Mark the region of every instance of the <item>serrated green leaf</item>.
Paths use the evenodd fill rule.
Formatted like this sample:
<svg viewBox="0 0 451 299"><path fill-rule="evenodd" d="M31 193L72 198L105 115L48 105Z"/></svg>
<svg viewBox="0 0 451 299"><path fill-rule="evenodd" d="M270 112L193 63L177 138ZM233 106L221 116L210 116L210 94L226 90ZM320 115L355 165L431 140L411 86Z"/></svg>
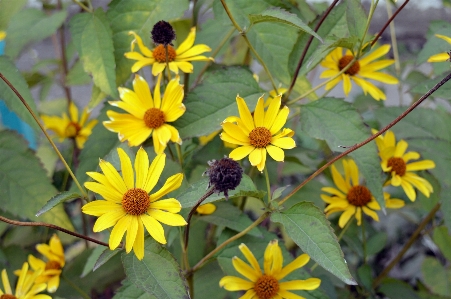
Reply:
<svg viewBox="0 0 451 299"><path fill-rule="evenodd" d="M430 257L426 257L423 261L421 268L422 276L424 282L433 293L445 296L451 295L451 272L444 268L438 260L434 258Z"/></svg>
<svg viewBox="0 0 451 299"><path fill-rule="evenodd" d="M81 198L81 197L82 196L77 193L69 192L70 191L65 191L58 194L53 197L36 213L36 217L38 217L43 214L49 211L58 205L66 201L74 199Z"/></svg>
<svg viewBox="0 0 451 299"><path fill-rule="evenodd" d="M6 55L14 59L17 58L23 49L27 44L39 41L52 35L63 23L67 15L67 11L60 11L48 16L44 11L31 8L29 9L25 9L20 11L12 17L7 31L5 51Z"/></svg>
<svg viewBox="0 0 451 299"><path fill-rule="evenodd" d="M351 36L357 36L358 38L362 38L365 31L367 19L368 19L365 12L360 0L350 0L346 1L346 10L346 17L349 31Z"/></svg>
<svg viewBox="0 0 451 299"><path fill-rule="evenodd" d="M126 280L122 281L122 285L116 292L113 298L114 299L158 299L158 298L136 287L130 280L131 279L124 279Z"/></svg>
<svg viewBox="0 0 451 299"><path fill-rule="evenodd" d="M85 72L83 68L83 64L81 60L77 60L69 71L66 77L66 85L69 86L85 85L91 83L91 77Z"/></svg>
<svg viewBox="0 0 451 299"><path fill-rule="evenodd" d="M151 48L150 43L150 33L155 23L161 20L171 21L182 17L184 12L188 9L188 0L156 0L152 1L144 0L113 0L109 5L107 16L109 20L113 34L114 52L116 64L116 69L117 85L123 84L129 77L131 73L131 67L135 61L124 58L124 53L130 51L130 44L134 37L128 35L128 31L135 31L143 40L144 44Z"/></svg>
<svg viewBox="0 0 451 299"><path fill-rule="evenodd" d="M12 61L4 56L0 56L0 70L2 74L17 90L22 96L33 112L37 115L37 111L36 106L26 82ZM0 78L0 97L5 103L7 107L18 115L18 117L28 124L36 131L40 130L36 122L17 96L4 81Z"/></svg>
<svg viewBox="0 0 451 299"><path fill-rule="evenodd" d="M208 188L209 180L210 179L206 178L192 184L182 193L177 198L181 204L183 208L188 208L193 207L196 203L206 192ZM238 185L235 189L228 192L229 195L229 199L247 195L260 198L266 193L260 192L255 188L253 181L246 175L244 174L239 186ZM204 201L203 200L203 204L220 200L225 198L223 194L214 193Z"/></svg>
<svg viewBox="0 0 451 299"><path fill-rule="evenodd" d="M352 51L356 46L359 41L359 39L355 36L350 36L352 37L348 37L340 38L336 40L328 45L328 49L330 49L332 50L338 47L340 47L348 49Z"/></svg>
<svg viewBox="0 0 451 299"><path fill-rule="evenodd" d="M102 246L98 246L92 251L85 264L82 272L80 276L81 278L85 277L88 273L92 272L95 264L98 259L102 253L106 250L109 250L109 248L106 249Z"/></svg>
<svg viewBox="0 0 451 299"><path fill-rule="evenodd" d="M105 93L114 97L118 97L116 85L116 78L114 52L112 39L113 35L107 18L105 13L100 7L93 13L83 13L75 15L70 22L70 29L73 36L74 43L79 53L85 71L93 76L94 84L100 88Z"/></svg>
<svg viewBox="0 0 451 299"><path fill-rule="evenodd" d="M302 202L295 205L289 209L283 212L276 212L271 215L271 220L283 224L287 233L299 247L320 265L346 283L352 285L357 284L351 275L348 268L339 244L334 234L329 222L321 210L309 202Z"/></svg>
<svg viewBox="0 0 451 299"><path fill-rule="evenodd" d="M323 42L322 38L314 31L300 19L296 15L284 10L278 8L269 9L264 11L260 14L253 14L249 15L249 20L251 21L251 25L263 22L271 22L284 24L288 25L312 35L318 39Z"/></svg>
<svg viewBox="0 0 451 299"><path fill-rule="evenodd" d="M112 250L108 248L105 248L99 257L96 261L93 267L92 271L95 271L111 259L115 256L122 251L122 249L118 249Z"/></svg>
<svg viewBox="0 0 451 299"><path fill-rule="evenodd" d="M27 3L27 0L4 0L0 1L0 30L5 31L7 28L11 18Z"/></svg>
<svg viewBox="0 0 451 299"><path fill-rule="evenodd" d="M433 235L433 239L434 241L448 261L451 261L451 250L450 252L451 244L451 236L448 232L448 230L446 226L439 226L434 229Z"/></svg>
<svg viewBox="0 0 451 299"><path fill-rule="evenodd" d="M302 130L312 137L318 138L326 141L332 151L341 152L345 150L339 146L351 146L363 141L371 135L369 128L367 128L358 112L348 103L340 99L330 98L324 98L308 104L302 107L300 119ZM380 161L375 143L372 142L349 154L356 162L360 172L366 180L366 185L381 207L385 207L385 203L382 192L382 182Z"/></svg>
<svg viewBox="0 0 451 299"><path fill-rule="evenodd" d="M199 219L206 222L214 224L218 226L224 226L238 232L242 231L252 224L253 221L249 218L249 216L236 207L228 203L219 202L215 204L217 208L213 214L200 216ZM261 237L262 236L258 229L254 228L248 233L257 237Z"/></svg>
<svg viewBox="0 0 451 299"><path fill-rule="evenodd" d="M229 67L224 69L208 72L200 85L189 92L184 103L186 107L186 111L182 117L173 124L179 131L180 136L183 138L204 136L220 129L220 125L227 116L238 115L236 100L237 93L245 99L251 111L255 108L258 97L262 95L261 91L251 72L247 69L239 67Z"/></svg>
<svg viewBox="0 0 451 299"><path fill-rule="evenodd" d="M17 217L24 217L34 221L37 220L35 214L45 204L47 200L55 195L57 191L48 178L39 161L33 153L27 146L25 140L15 133L10 131L5 130L0 132L0 207L4 210L12 214ZM68 229L73 230L72 225L63 208L61 205L56 207L51 211L43 215L39 220L57 225Z"/></svg>
<svg viewBox="0 0 451 299"><path fill-rule="evenodd" d="M163 247L152 238L147 238L145 242L145 250L144 257L141 261L136 258L135 254L131 253L129 254L123 253L122 256L123 265L127 276L138 288L160 299L186 299L190 298L187 283L181 272L180 267L169 251Z"/></svg>

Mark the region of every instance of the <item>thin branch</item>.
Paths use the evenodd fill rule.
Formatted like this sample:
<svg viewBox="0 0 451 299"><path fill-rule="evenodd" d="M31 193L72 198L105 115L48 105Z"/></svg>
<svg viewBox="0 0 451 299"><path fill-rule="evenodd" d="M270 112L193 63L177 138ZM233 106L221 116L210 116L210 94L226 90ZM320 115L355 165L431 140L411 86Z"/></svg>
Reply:
<svg viewBox="0 0 451 299"><path fill-rule="evenodd" d="M406 0L396 11L389 19L376 36L371 43L371 46L373 46L377 41L382 34L388 26L402 9L405 7L410 0ZM386 3L386 5L389 5L389 3Z"/></svg>

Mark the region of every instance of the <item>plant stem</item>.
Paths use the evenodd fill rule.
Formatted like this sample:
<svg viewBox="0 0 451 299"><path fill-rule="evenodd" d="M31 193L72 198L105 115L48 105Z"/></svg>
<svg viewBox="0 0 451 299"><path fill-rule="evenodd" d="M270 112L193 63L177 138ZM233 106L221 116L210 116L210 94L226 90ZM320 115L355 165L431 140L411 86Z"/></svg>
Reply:
<svg viewBox="0 0 451 299"><path fill-rule="evenodd" d="M81 295L81 297L85 298L86 299L90 299L90 296L89 296L80 288L67 278L63 275L62 276L62 273L60 277L75 290Z"/></svg>
<svg viewBox="0 0 451 299"><path fill-rule="evenodd" d="M32 116L46 137L61 160L71 176L80 191L85 199L87 200L88 197L86 192L81 186L71 169L58 149L55 144L47 133L45 129L40 122L38 118L34 113L31 108L22 96L12 84L8 81L0 71L0 77L16 95Z"/></svg>
<svg viewBox="0 0 451 299"><path fill-rule="evenodd" d="M181 149L181 145L177 143L176 144L176 150L179 162L181 168L183 168L183 157Z"/></svg>
<svg viewBox="0 0 451 299"><path fill-rule="evenodd" d="M90 8L86 6L81 2L79 1L81 0L74 0L72 1L81 7L81 8L87 12L92 13L92 7Z"/></svg>
<svg viewBox="0 0 451 299"><path fill-rule="evenodd" d="M168 75L168 80L170 81L172 79L171 74L169 67L169 60L168 45L164 45L165 51L166 67Z"/></svg>
<svg viewBox="0 0 451 299"><path fill-rule="evenodd" d="M407 4L410 0L406 0L396 11L390 18L379 32L376 36L371 43L371 47L372 46L374 45L385 30L387 27L393 20L397 15ZM388 3L385 5L389 5Z"/></svg>
<svg viewBox="0 0 451 299"><path fill-rule="evenodd" d="M271 201L271 190L270 186L269 175L267 169L267 167L265 167L264 170L265 174L265 178L266 184L268 195L268 205Z"/></svg>
<svg viewBox="0 0 451 299"><path fill-rule="evenodd" d="M362 226L361 224L362 232L362 236L363 252L363 259L365 265L366 263L367 254L366 245L366 241L365 226L365 222L363 218L362 221Z"/></svg>

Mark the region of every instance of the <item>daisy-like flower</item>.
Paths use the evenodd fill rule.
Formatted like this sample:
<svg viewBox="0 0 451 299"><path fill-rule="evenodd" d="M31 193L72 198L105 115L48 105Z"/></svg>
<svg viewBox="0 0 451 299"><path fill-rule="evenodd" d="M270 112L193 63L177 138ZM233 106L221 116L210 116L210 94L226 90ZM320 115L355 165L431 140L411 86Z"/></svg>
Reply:
<svg viewBox="0 0 451 299"><path fill-rule="evenodd" d="M435 54L428 58L427 62L441 62L450 61L451 57L451 56L450 52L442 52L444 53ZM444 40L450 44L451 46L451 37L446 36L438 34L435 34L435 36Z"/></svg>
<svg viewBox="0 0 451 299"><path fill-rule="evenodd" d="M265 103L264 108L268 107L270 104L277 96L282 95L289 90L286 88L279 87L277 90L277 92L274 90L269 91L269 96Z"/></svg>
<svg viewBox="0 0 451 299"><path fill-rule="evenodd" d="M293 290L314 290L319 287L321 280L317 278L311 278L304 280L296 280L281 282L286 276L295 270L300 268L307 264L310 259L307 254L302 254L283 268L283 256L277 240L273 240L268 245L265 251L264 256L263 271L254 255L245 244L241 244L239 248L248 262L248 264L236 256L232 259L233 267L248 280L233 276L225 276L220 280L219 285L229 291L247 291L240 299L279 299L283 298L290 299L306 299L289 291Z"/></svg>
<svg viewBox="0 0 451 299"><path fill-rule="evenodd" d="M215 212L216 208L217 207L213 204L211 203L207 203L198 207L196 210L197 213L203 215L209 215Z"/></svg>
<svg viewBox="0 0 451 299"><path fill-rule="evenodd" d="M409 199L414 202L416 198L416 194L414 187L416 188L428 198L433 191L433 187L427 180L417 175L414 171L426 170L435 168L435 163L431 160L424 160L413 162L409 162L412 160L416 160L420 158L420 153L412 151L406 152L409 144L404 140L396 141L396 137L392 131L387 131L384 136L379 136L375 139L381 159L381 166L383 171L391 174L391 178L387 183L397 187L397 186L401 186ZM378 132L373 129L373 133Z"/></svg>
<svg viewBox="0 0 451 299"><path fill-rule="evenodd" d="M193 73L193 66L189 61L214 61L214 58L198 55L212 50L211 48L204 44L194 45L196 33L196 28L193 27L185 40L181 43L177 49L174 49L171 45L167 45L168 53L169 69L178 75L179 70L185 73ZM158 45L155 49L151 50L144 45L142 39L134 32L130 30L129 35L133 35L134 39L131 44L131 51L124 54L126 58L138 61L132 66L132 72L136 72L145 66L152 65L152 74L155 76L163 72L167 64L166 61L166 51L163 44ZM134 51L135 44L137 44L141 53Z"/></svg>
<svg viewBox="0 0 451 299"><path fill-rule="evenodd" d="M229 117L222 123L223 132L220 136L222 140L239 146L230 153L229 157L235 160L240 160L247 156L252 166L257 166L259 171L263 171L265 165L267 152L275 161L284 162L284 153L283 149L291 149L295 147L295 142L293 138L294 132L290 129L285 128L281 131L286 122L289 112L289 108L285 106L280 110L281 100L281 95L277 95L271 102L266 112L264 109L264 101L263 97L259 97L253 117L244 99L238 96L236 98L240 117L235 116Z"/></svg>
<svg viewBox="0 0 451 299"><path fill-rule="evenodd" d="M36 283L47 283L47 291L50 293L54 293L57 289L59 285L60 279L60 275L65 264L65 259L64 250L60 240L55 233L51 238L48 245L46 244L40 244L36 245L37 251L47 258L47 262L46 262L31 255L28 256L28 261L33 271L42 271L40 276L36 277Z"/></svg>
<svg viewBox="0 0 451 299"><path fill-rule="evenodd" d="M330 82L326 84L325 89L329 90L336 86L341 81L343 81L343 88L345 94L347 97L352 87L351 80L361 87L365 94L369 93L375 100L385 100L386 98L385 94L377 87L365 79L370 79L382 82L388 84L397 84L399 80L390 75L383 73L377 71L387 67L395 62L391 59L374 61L386 54L390 49L390 45L383 45L366 56L359 59L345 72ZM344 55L342 47L337 47L321 62L321 66L328 68L320 76L320 78L330 78L334 77L351 62L354 58L350 50L347 49Z"/></svg>
<svg viewBox="0 0 451 299"><path fill-rule="evenodd" d="M51 299L50 295L40 294L39 293L47 288L45 283L37 283L36 278L41 274L41 270L33 272L28 270L30 266L25 262L21 268L19 277L16 286L15 292L13 293L6 270L2 270L1 275L2 282L4 290L0 289L0 298L5 299Z"/></svg>
<svg viewBox="0 0 451 299"><path fill-rule="evenodd" d="M378 215L376 211L381 209L379 205L368 188L359 183L359 172L356 163L352 160L348 160L344 159L342 162L345 174L345 177L342 176L334 165L331 166L331 170L332 178L337 188L331 187L323 187L321 190L332 195L321 194L321 199L328 204L325 209L326 216L336 212L343 212L340 217L338 224L342 229L354 215L357 220L357 224L361 226L362 212L374 219L374 220L379 221ZM387 193L384 195L386 207L394 209L400 208L405 204L401 199L390 199L390 195Z"/></svg>
<svg viewBox="0 0 451 299"><path fill-rule="evenodd" d="M86 188L102 196L104 200L93 201L83 206L82 211L87 214L99 217L95 223L93 231L98 232L113 226L109 240L109 246L112 251L118 247L126 231L125 249L128 254L133 249L135 254L140 261L144 256L144 227L157 242L165 244L166 240L163 228L160 222L171 226L183 226L187 224L183 217L177 213L181 210L181 203L174 198L160 199L170 192L180 187L183 179L183 174L179 173L168 178L161 189L153 193L149 194L158 182L165 165L166 154L158 154L149 167L148 153L142 148L139 149L136 156L133 169L131 160L124 150L118 148L122 177L111 163L101 160L99 165L104 173L90 172L86 173L97 182L88 182L84 184Z"/></svg>
<svg viewBox="0 0 451 299"><path fill-rule="evenodd" d="M167 123L176 121L179 117L183 115L186 109L182 102L184 95L183 85L179 85L179 76L171 80L168 84L162 99L160 91L161 74L158 78L154 91L153 98L150 92L147 82L140 75L135 75L133 82L134 91L126 88L118 88L121 97L121 101L114 101L108 102L113 106L119 107L128 113L119 113L109 110L107 114L111 121L103 121L104 126L111 131L118 133L119 138L121 142L128 141L129 146L137 146L143 143L152 134L154 149L157 154L163 153L169 140L181 144L182 141L176 128Z"/></svg>
<svg viewBox="0 0 451 299"><path fill-rule="evenodd" d="M90 114L88 112L86 107L82 113L80 120L79 117L79 113L78 109L72 101L69 106L69 118L66 113L63 113L62 117L54 116L42 115L41 118L44 123L44 127L56 133L61 143L65 138L71 138L75 139L77 147L82 150L84 144L92 132L93 127L97 124L97 120L90 120L88 123L87 120Z"/></svg>

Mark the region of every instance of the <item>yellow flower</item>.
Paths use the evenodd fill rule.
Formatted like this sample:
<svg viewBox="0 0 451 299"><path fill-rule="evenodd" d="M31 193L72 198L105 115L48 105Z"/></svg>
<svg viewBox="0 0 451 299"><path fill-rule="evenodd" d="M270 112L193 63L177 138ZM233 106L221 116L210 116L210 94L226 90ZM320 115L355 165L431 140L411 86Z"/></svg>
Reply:
<svg viewBox="0 0 451 299"><path fill-rule="evenodd" d="M6 37L6 32L1 30L0 31L0 41L4 40Z"/></svg>
<svg viewBox="0 0 451 299"><path fill-rule="evenodd" d="M401 186L408 197L411 201L415 201L416 195L414 188L416 188L428 198L433 191L433 187L427 180L418 176L414 171L431 169L435 167L435 163L431 160L425 160L408 163L412 160L416 160L420 158L420 153L411 151L407 152L408 143L404 140L397 142L394 133L391 131L387 131L385 136L378 136L375 140L379 150L379 155L381 158L381 164L383 171L391 174L391 179L388 183L394 186ZM377 131L373 130L373 134Z"/></svg>
<svg viewBox="0 0 451 299"><path fill-rule="evenodd" d="M211 51L211 48L204 44L194 45L196 33L196 28L193 27L185 40L175 49L170 45L168 45L168 53L169 69L178 75L179 70L185 73L193 73L193 66L189 61L213 61L214 59L199 54L206 52ZM151 50L144 45L141 38L134 32L130 30L129 35L133 35L134 39L131 44L131 52L125 53L125 57L137 61L132 67L132 72L136 72L145 66L152 65L152 74L155 76L163 72L166 66L166 52L164 47L162 44L158 45L155 49ZM135 42L138 46L141 53L135 52L134 50Z"/></svg>
<svg viewBox="0 0 451 299"><path fill-rule="evenodd" d="M279 95L283 95L288 90L287 88L283 88L279 87L277 90L278 93L274 90L269 91L269 96L264 106L265 108L269 106L272 101Z"/></svg>
<svg viewBox="0 0 451 299"><path fill-rule="evenodd" d="M235 160L240 160L249 155L249 160L252 166L256 166L260 172L264 170L267 152L275 161L284 161L284 151L281 149L291 149L295 147L295 142L293 138L294 132L290 129L285 128L281 131L286 122L290 110L286 106L279 110L281 102L281 97L279 94L271 103L266 112L264 110L264 102L263 97L259 97L253 116L250 112L244 99L238 96L236 98L240 117L233 116L226 119L222 124L223 132L220 136L222 140L234 144L241 145L230 153L229 157Z"/></svg>
<svg viewBox="0 0 451 299"><path fill-rule="evenodd" d="M278 299L282 298L293 299L306 299L289 291L292 290L314 290L319 287L321 280L317 278L311 278L304 280L295 280L283 282L280 281L293 271L304 266L310 259L307 254L302 254L283 268L283 256L277 240L273 240L268 245L265 251L264 255L263 272L258 262L253 254L245 244L241 244L239 248L247 260L249 264L235 256L232 260L235 269L248 280L239 277L231 276L225 276L220 280L219 285L229 291L247 291L240 299Z"/></svg>
<svg viewBox="0 0 451 299"><path fill-rule="evenodd" d="M109 239L110 250L117 248L121 241L126 230L127 232L125 246L127 254L133 249L135 254L140 261L144 256L144 227L157 242L165 244L166 240L163 228L160 222L171 226L182 226L187 224L182 216L177 214L181 209L181 204L174 198L159 200L165 195L180 187L183 179L183 174L179 173L168 178L162 188L154 193L149 194L159 180L165 164L165 154L158 154L149 167L149 160L146 152L142 147L138 150L134 164L134 171L129 157L122 148L118 148L122 177L109 161L100 160L99 166L104 173L90 172L86 173L97 182L88 182L84 184L86 188L101 195L104 200L93 201L83 206L82 211L87 214L99 217L95 223L93 231L98 232L114 226Z"/></svg>
<svg viewBox="0 0 451 299"><path fill-rule="evenodd" d="M72 101L69 106L69 118L65 112L62 116L63 117L42 115L41 117L44 123L45 128L55 132L59 138L60 142L67 138L74 138L79 149L83 148L84 144L92 132L93 127L97 124L97 120L91 120L86 124L89 114L86 107L83 111L80 120L78 117L78 109Z"/></svg>
<svg viewBox="0 0 451 299"><path fill-rule="evenodd" d="M29 267L28 263L25 262L21 268L15 291L15 293L13 294L7 273L5 269L1 272L2 283L3 285L3 290L0 289L0 298L7 299L51 299L51 297L47 295L38 293L46 289L46 283L35 283L36 279L40 274L40 271L34 272L28 271Z"/></svg>
<svg viewBox="0 0 451 299"><path fill-rule="evenodd" d="M394 63L393 59L385 60L380 60L373 62L375 60L386 54L390 49L390 45L385 45L380 47L365 57L359 59L345 72L330 82L326 84L325 89L329 90L336 86L341 81L343 81L343 88L345 94L347 97L352 88L351 79L362 88L365 94L369 93L375 100L385 100L386 98L385 94L378 88L370 82L364 79L370 79L382 82L388 84L398 84L398 80L393 76L383 73L377 71L387 67ZM328 68L320 76L320 78L330 78L334 77L351 62L354 57L350 50L346 50L345 56L343 53L343 48L337 47L321 62L321 66Z"/></svg>
<svg viewBox="0 0 451 299"><path fill-rule="evenodd" d="M28 256L28 261L32 269L35 271L41 270L42 271L41 275L36 278L36 283L47 283L47 291L50 293L54 293L58 288L60 279L60 275L65 264L65 257L63 247L57 235L55 233L51 238L49 244L40 244L36 245L37 251L47 258L47 262L46 262L31 255Z"/></svg>
<svg viewBox="0 0 451 299"><path fill-rule="evenodd" d="M179 76L171 80L167 86L162 100L160 90L161 74L158 78L154 91L153 99L147 83L140 75L135 75L133 82L134 91L126 88L118 88L121 97L121 101L114 101L108 102L113 106L119 107L127 112L126 114L114 112L110 110L106 112L110 120L103 122L104 126L111 131L118 133L119 138L121 142L128 140L129 146L137 146L141 144L152 134L154 149L157 154L163 153L169 140L181 144L182 141L176 128L167 123L176 121L179 117L183 115L186 109L182 102L184 94L183 85L179 85Z"/></svg>
<svg viewBox="0 0 451 299"><path fill-rule="evenodd" d="M336 212L343 212L340 217L338 224L342 229L352 217L355 215L358 225L361 225L362 212L374 219L374 220L379 221L378 215L374 210L380 210L380 207L368 188L359 184L359 173L358 168L354 161L344 159L342 162L345 174L344 178L338 171L334 164L331 167L331 172L333 180L337 188L331 187L323 187L321 190L332 195L321 194L321 198L328 204L325 209L326 216ZM403 200L397 199L391 199L388 193L384 194L386 207L396 209L404 206Z"/></svg>
<svg viewBox="0 0 451 299"><path fill-rule="evenodd" d="M426 61L428 62L439 62L450 61L450 54L446 52L442 53L441 53L433 55ZM435 36L444 40L447 42L451 45L451 38L443 35L437 34L435 34Z"/></svg>
<svg viewBox="0 0 451 299"><path fill-rule="evenodd" d="M209 215L215 212L216 208L217 207L213 204L211 203L207 203L198 207L196 210L197 213L203 215Z"/></svg>

